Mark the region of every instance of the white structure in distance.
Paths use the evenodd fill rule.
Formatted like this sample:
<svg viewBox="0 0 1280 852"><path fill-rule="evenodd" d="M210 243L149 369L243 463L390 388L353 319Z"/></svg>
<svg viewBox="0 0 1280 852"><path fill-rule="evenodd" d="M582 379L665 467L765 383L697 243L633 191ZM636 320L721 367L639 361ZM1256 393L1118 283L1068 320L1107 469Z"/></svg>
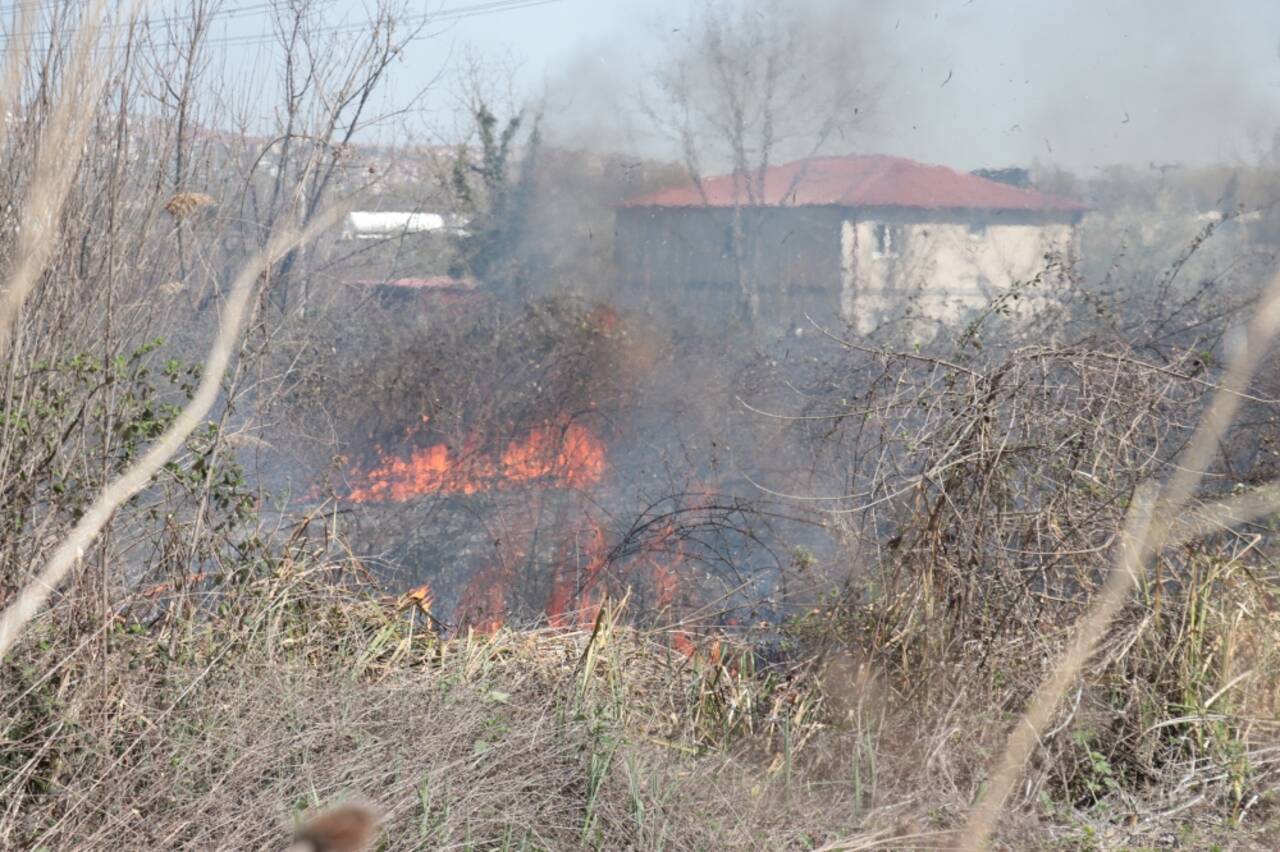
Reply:
<svg viewBox="0 0 1280 852"><path fill-rule="evenodd" d="M383 239L400 236L445 231L461 231L466 224L458 217L447 214L420 212L372 211L352 211L344 219L341 235L343 239Z"/></svg>

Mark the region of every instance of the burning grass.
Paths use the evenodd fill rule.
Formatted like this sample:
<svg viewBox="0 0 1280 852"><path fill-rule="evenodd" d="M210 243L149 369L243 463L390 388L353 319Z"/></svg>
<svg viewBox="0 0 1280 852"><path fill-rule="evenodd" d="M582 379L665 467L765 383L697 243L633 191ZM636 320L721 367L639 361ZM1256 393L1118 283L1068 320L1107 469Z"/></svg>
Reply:
<svg viewBox="0 0 1280 852"><path fill-rule="evenodd" d="M525 437L510 441L497 459L485 454L473 441L456 453L445 442L410 448L406 454L397 455L380 450L378 460L369 470L353 469L348 476L354 483L346 498L353 502L402 502L427 495L442 494L470 494L510 488L532 482L540 482L557 487L586 488L599 482L605 470L605 449L600 439L586 427L577 423L568 423L561 427L549 425L533 429ZM406 442L411 442L419 429L415 426L406 436Z"/></svg>
<svg viewBox="0 0 1280 852"><path fill-rule="evenodd" d="M443 513L422 515L422 526L446 541L441 572L399 598L382 597L333 537L307 544L316 517L281 543L236 525L213 561L195 562L184 548L146 574L141 592L123 582L96 600L82 574L3 664L0 845L92 848L263 847L286 835L291 814L358 797L385 813L387 848L915 848L948 843L986 782L993 755L1089 601L1135 488L1153 476L1201 402L1200 379L1103 351L1032 349L991 367L873 354L875 377L831 406L809 391L810 410L788 420L814 440L817 461L840 460L888 499L844 529L835 559L795 556L795 579L786 605L817 589L803 615L765 623L766 645L711 634L692 518L724 523L740 507L697 483L615 523L575 487L574 470L595 476L593 434L537 416L533 427L474 444L428 476L381 477L381 496L324 520L446 501L485 517L487 536L464 542ZM1169 845L1275 847L1280 640L1270 536L1244 526L1164 551L1046 733L997 836L1012 849ZM633 615L677 626L643 631L618 614L622 597ZM456 567L464 589L456 605L446 589ZM839 365L843 382L857 377L857 362Z"/></svg>
<svg viewBox="0 0 1280 852"><path fill-rule="evenodd" d="M814 381L775 381L739 410L714 374L737 370L728 346L676 349L634 333L617 313L561 297L506 302L362 329L345 309L309 310L303 347L281 347L289 426L329 422L363 455L333 492L355 516L377 507L422 508L386 524L437 538L411 593L387 599L354 562L334 564L337 542L263 542L218 424L184 441L225 390L224 426L244 407L242 379L264 365L252 345L223 389L230 340L222 341L198 386L175 365L162 373L197 406L154 405L145 365L113 356L116 322L101 333L63 318L97 315L42 284L16 348L5 405L8 549L3 589L53 598L0 666L0 845L15 848L257 848L277 846L297 813L357 798L384 813L386 848L860 849L946 845L991 781L993 759L1095 595L1138 487L1166 477L1213 387L1212 357L1198 345L1155 362L1103 346L981 351L976 320L955 352L895 354L851 340ZM1276 848L1280 770L1280 644L1273 530L1239 526L1198 544L1163 548L1060 708L1036 731L1034 764L1018 774L998 842L1020 849L1172 845ZM768 514L713 482L727 437L737 472L777 500L820 505L841 519L828 565L810 554L754 565L748 550ZM144 268L174 298L190 278L186 238L229 246L214 209L237 210L194 192L137 204L176 219L177 263ZM50 261L53 284L70 269L35 230L22 228L1 336ZM46 181L51 144L78 122L67 101L42 139L30 199L61 208L72 173ZM133 259L132 244L78 225L65 242ZM711 634L706 613L719 605L724 627L756 620L772 645ZM90 542L114 509L83 509L128 467L136 486L105 491L119 512L95 549ZM1221 499L1241 454L1224 449L1204 499ZM621 600L674 628L646 630L623 622ZM263 291L287 309L290 264ZM601 493L629 474L639 504ZM76 295L101 293L98 278L68 277ZM626 443L663 449L635 460L627 471ZM436 594L461 614L442 631ZM248 289L236 286L229 318L243 311ZM46 549L77 521L51 563ZM743 376L783 369L773 357ZM130 464L147 445L150 471ZM277 160L277 175L309 172Z"/></svg>
<svg viewBox="0 0 1280 852"><path fill-rule="evenodd" d="M748 649L724 645L688 656L671 651L657 636L621 626L614 606L604 606L591 630L505 630L440 642L403 604L361 590L331 570L290 558L268 574L205 599L195 618L175 618L190 596L140 602L148 622L122 617L82 641L98 650L78 653L64 644L57 611L34 627L3 671L7 736L0 751L6 807L0 826L0 842L8 848L259 848L287 835L290 814L355 796L379 808L390 848L738 848L831 840L842 825L854 830L864 816L853 800L800 780L808 746L822 728L821 694L801 672L758 672Z"/></svg>
<svg viewBox="0 0 1280 852"><path fill-rule="evenodd" d="M442 640L429 626L430 589L416 589L398 598L378 594L362 575L300 546L255 574L177 593L150 590L133 598L102 630L74 631L64 603L36 623L1 670L5 738L0 745L0 845L10 848L261 848L276 845L301 814L344 801L366 801L384 815L385 848L812 849L939 848L953 836L1006 729L1002 713L1039 674L1043 661L1012 635L987 649L994 665L951 670L953 659L902 656L893 649L924 644L945 624L916 621L905 588L816 611L791 627L786 662L763 664L757 648L724 637L682 638L626 626L626 601L602 601L589 628L500 629ZM1165 594L1159 630L1137 608L1118 630L1113 655L1097 663L1060 736L1047 741L1034 787L1064 791L1020 809L1001 834L1009 848L1085 848L1164 844L1169 836L1196 849L1226 837L1234 848L1271 848L1264 818L1276 763L1267 720L1274 718L1276 619L1248 604L1251 579L1239 564L1207 565L1193 598ZM897 611L900 643L862 644L864 626L884 622ZM1178 689L1187 701L1179 719L1162 707ZM1116 698L1130 694L1134 715L1116 716ZM1233 801L1240 821L1222 822L1222 803Z"/></svg>

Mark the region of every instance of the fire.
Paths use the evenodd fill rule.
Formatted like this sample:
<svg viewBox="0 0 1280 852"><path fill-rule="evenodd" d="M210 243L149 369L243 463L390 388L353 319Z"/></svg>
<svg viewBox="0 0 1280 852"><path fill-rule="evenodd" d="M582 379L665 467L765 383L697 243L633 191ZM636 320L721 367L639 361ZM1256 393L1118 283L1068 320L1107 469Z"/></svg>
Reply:
<svg viewBox="0 0 1280 852"><path fill-rule="evenodd" d="M596 619L606 597L625 594L626 589L641 585L650 590L652 604L665 622L676 624L667 630L668 642L680 653L691 656L695 650L694 634L679 625L687 591L682 588L686 571L684 545L672 525L665 526L633 559L617 565L610 561L615 557L605 524L599 519L587 514L555 527L553 534L560 543L543 568L549 572L549 586L540 607L550 627L562 629L589 629ZM490 634L505 625L509 601L519 597L521 584L537 581L526 574L530 566L528 558L540 533L533 519L543 514L535 496L533 505L520 512L499 511L496 525L501 531L491 555L472 574L459 599L454 618L459 628Z"/></svg>
<svg viewBox="0 0 1280 852"><path fill-rule="evenodd" d="M475 632L481 634L491 634L502 628L506 622L507 603L506 598L510 578L503 567L498 566L475 574L460 598L457 609L457 620L459 625L465 625Z"/></svg>
<svg viewBox="0 0 1280 852"><path fill-rule="evenodd" d="M680 590L679 574L684 562L683 544L676 535L673 527L669 524L656 538L646 558L657 610L668 618L674 617ZM692 636L685 630L677 628L667 632L672 647L686 657L692 657L696 650Z"/></svg>
<svg viewBox="0 0 1280 852"><path fill-rule="evenodd" d="M423 583L403 594L399 601L399 605L402 609L415 608L427 616L431 616L435 601L433 592L429 583Z"/></svg>
<svg viewBox="0 0 1280 852"><path fill-rule="evenodd" d="M606 573L603 569L609 564L610 550L605 530L599 522L590 520L572 536L572 552L561 552L554 573L545 611L549 624L557 628L590 627L597 617L606 592ZM647 581L657 612L676 625L666 632L672 648L685 656L693 656L697 649L693 634L679 626L679 617L682 575L686 573L684 545L673 524L666 524L645 547L636 560L622 570L629 584Z"/></svg>
<svg viewBox="0 0 1280 852"><path fill-rule="evenodd" d="M572 552L562 552L552 578L552 585L545 612L551 626L559 628L590 626L595 621L603 601L604 591L601 587L601 572L608 560L608 543L603 526L590 520L586 527L572 537Z"/></svg>
<svg viewBox="0 0 1280 852"><path fill-rule="evenodd" d="M466 495L511 487L517 484L544 481L559 487L587 488L598 482L605 472L606 457L604 443L585 426L573 423L566 426L548 425L531 430L523 439L511 441L497 459L476 450L455 454L448 445L441 443L414 449L405 457L384 454L378 463L366 472L353 470L351 476L357 483L347 496L350 501L361 503L404 502L424 495L444 493ZM418 430L415 426L406 437L411 437Z"/></svg>
<svg viewBox="0 0 1280 852"><path fill-rule="evenodd" d="M564 430L547 426L533 430L524 442L511 442L502 456L500 476L505 480L526 481L547 478L560 480L566 486L582 488L595 484L602 476L605 466L604 447L595 435L579 424L571 424Z"/></svg>
<svg viewBox="0 0 1280 852"><path fill-rule="evenodd" d="M527 488L487 507L486 526L492 537L492 551L466 555L465 582L447 620L453 630L492 633L502 628L513 611L529 618L540 610L552 628L588 629L595 621L605 598L638 587L647 588L654 608L669 625L668 640L677 652L691 656L695 649L693 634L682 625L681 612L687 609L690 590L682 588L688 574L683 540L672 522L649 531L644 544L621 563L602 520L571 496L550 489L592 489L605 478L607 458L602 438L580 423L544 423L494 449L480 437L458 444L432 443L422 440L429 421L425 418L405 431L404 442L411 448L398 454L379 450L372 466L350 468L351 487L346 497L354 503L399 503L430 495L469 495ZM435 591L425 584L402 595L402 606L418 608L434 621Z"/></svg>

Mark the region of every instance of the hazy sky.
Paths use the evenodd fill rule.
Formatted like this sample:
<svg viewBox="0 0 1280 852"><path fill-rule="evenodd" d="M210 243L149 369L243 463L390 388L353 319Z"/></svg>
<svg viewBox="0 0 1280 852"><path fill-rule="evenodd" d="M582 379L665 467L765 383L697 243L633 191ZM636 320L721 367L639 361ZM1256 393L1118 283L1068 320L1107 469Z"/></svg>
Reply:
<svg viewBox="0 0 1280 852"><path fill-rule="evenodd" d="M1080 170L1112 163L1241 161L1267 148L1280 121L1280 0L911 0L896 4L833 0L821 5L824 24L849 30L852 62L861 38L875 56L868 73L881 90L874 125L838 148L899 154L965 168L1041 161ZM490 57L507 56L519 61L518 85L526 98L544 100L549 124L578 129L593 143L622 146L636 141L635 134L608 127L626 106L638 79L661 54L663 36L686 25L694 0L560 0L543 5L475 16L432 27L435 37L414 42L388 96L394 101L443 70L448 71L466 47ZM366 0L334 0L333 19L361 14ZM462 10L482 0L429 0L422 9ZM444 82L426 104L440 110L452 102ZM236 30L256 25L242 19Z"/></svg>

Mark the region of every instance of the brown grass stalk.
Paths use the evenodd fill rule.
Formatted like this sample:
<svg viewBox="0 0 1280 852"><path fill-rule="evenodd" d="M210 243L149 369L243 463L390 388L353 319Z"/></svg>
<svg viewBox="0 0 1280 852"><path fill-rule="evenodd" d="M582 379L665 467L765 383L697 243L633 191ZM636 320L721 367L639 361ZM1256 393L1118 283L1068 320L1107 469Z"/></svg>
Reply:
<svg viewBox="0 0 1280 852"><path fill-rule="evenodd" d="M8 349L16 320L27 297L44 271L56 244L62 210L78 167L79 158L69 154L83 148L94 110L85 108L86 103L96 103L104 77L95 56L103 21L103 1L97 0L86 9L77 28L71 67L53 112L38 141L32 178L20 216L15 262L0 298L0 352ZM24 30L15 51L19 56L10 55L6 78L5 100L15 103L20 95L21 63L26 59L28 34ZM33 16L25 13L19 17L29 25Z"/></svg>
<svg viewBox="0 0 1280 852"><path fill-rule="evenodd" d="M33 0L22 0L12 9L11 24L12 28L6 40L6 57L3 83L0 87L0 116L8 118L11 106L20 93L24 74L24 64L27 58L31 32L34 28L36 4ZM7 140L10 129L7 120L0 127L0 140Z"/></svg>

